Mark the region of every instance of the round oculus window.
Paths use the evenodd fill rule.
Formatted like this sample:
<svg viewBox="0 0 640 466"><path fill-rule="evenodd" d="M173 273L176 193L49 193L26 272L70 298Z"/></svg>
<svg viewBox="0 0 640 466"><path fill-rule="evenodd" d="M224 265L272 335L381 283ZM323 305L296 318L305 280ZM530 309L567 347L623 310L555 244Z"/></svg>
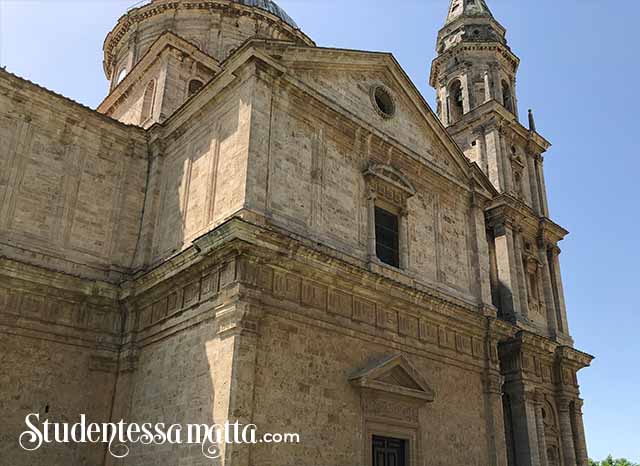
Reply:
<svg viewBox="0 0 640 466"><path fill-rule="evenodd" d="M385 87L381 86L374 86L371 91L371 96L372 102L375 108L379 114L385 118L390 118L394 116L396 112L396 106L393 98L391 94Z"/></svg>

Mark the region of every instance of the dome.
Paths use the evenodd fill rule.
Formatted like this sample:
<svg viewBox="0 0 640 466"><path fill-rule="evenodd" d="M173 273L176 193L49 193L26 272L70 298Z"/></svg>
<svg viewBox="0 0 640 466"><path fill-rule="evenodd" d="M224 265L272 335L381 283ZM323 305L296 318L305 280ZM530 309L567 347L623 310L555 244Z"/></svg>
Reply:
<svg viewBox="0 0 640 466"><path fill-rule="evenodd" d="M104 68L107 79L117 82L117 78L123 69L129 72L145 54L157 39L166 32L170 32L194 45L200 50L221 63L248 39L257 38L291 42L308 46L315 46L314 42L301 31L292 18L272 0L143 0L132 7L118 21L115 27L107 36L104 46Z"/></svg>
<svg viewBox="0 0 640 466"><path fill-rule="evenodd" d="M272 0L229 0L232 2L241 4L246 6L258 8L276 16L295 29L299 29L298 25L295 22L286 12L286 11L279 6ZM134 6L136 7L148 3L160 2L163 0L144 0Z"/></svg>
<svg viewBox="0 0 640 466"><path fill-rule="evenodd" d="M294 20L279 6L274 2L270 0L232 0L239 3L249 6L259 8L268 12L278 17L285 22L294 28L298 29L298 27Z"/></svg>

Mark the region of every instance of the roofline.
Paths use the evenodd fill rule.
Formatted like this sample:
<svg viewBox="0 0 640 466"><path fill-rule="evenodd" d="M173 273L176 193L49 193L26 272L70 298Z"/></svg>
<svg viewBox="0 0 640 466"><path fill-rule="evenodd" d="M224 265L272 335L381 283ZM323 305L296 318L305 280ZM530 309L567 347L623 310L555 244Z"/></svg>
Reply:
<svg viewBox="0 0 640 466"><path fill-rule="evenodd" d="M115 124L125 129L133 129L143 135L145 134L145 130L136 125L123 123L104 114L99 112L95 109L49 89L25 78L10 72L6 70L6 67L0 67L0 77L6 77L10 79L16 79L32 87L41 92L46 93L58 99L60 99L82 110L100 118L108 123Z"/></svg>
<svg viewBox="0 0 640 466"><path fill-rule="evenodd" d="M143 56L133 67L127 74L124 79L113 88L96 109L101 112L105 112L114 105L127 91L133 83L133 79L139 77L145 70L153 65L162 51L169 47L173 47L194 56L195 60L208 67L215 73L221 72L222 68L216 59L203 52L195 45L171 31L166 31L158 37Z"/></svg>

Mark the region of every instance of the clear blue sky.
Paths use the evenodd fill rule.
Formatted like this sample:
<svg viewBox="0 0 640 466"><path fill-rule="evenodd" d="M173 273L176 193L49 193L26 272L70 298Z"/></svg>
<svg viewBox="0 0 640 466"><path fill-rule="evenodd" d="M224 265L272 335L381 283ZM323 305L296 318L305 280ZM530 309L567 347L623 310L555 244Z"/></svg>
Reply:
<svg viewBox="0 0 640 466"><path fill-rule="evenodd" d="M640 16L637 2L630 0L539 0L535 1L487 0L494 14L508 30L509 43L522 62L518 78L518 96L522 113L529 107L535 108L538 130L554 144L545 160L552 218L573 233L562 243L562 262L571 329L578 348L597 356L592 366L580 375L590 456L599 460L610 453L640 462L640 337L640 307L638 303L640 254L637 235L640 229L637 160L640 156L638 122L640 65L637 26ZM106 94L107 84L102 69L101 47L105 36L133 0L0 0L0 63L9 70L94 108ZM437 31L443 23L449 0L280 0L280 4L319 45L392 52L431 104L435 96L427 81Z"/></svg>

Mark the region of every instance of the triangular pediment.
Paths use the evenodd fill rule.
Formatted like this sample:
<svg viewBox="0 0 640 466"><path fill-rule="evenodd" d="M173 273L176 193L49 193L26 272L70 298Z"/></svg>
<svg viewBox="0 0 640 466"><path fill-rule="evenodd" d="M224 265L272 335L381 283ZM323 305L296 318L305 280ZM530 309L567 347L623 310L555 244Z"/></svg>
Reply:
<svg viewBox="0 0 640 466"><path fill-rule="evenodd" d="M386 141L392 141L414 157L423 159L427 166L446 175L467 187L472 176L470 163L448 133L426 101L391 54L385 53L296 46L288 44L263 43L252 45L258 48L284 71L294 78L291 82L296 83L306 91L318 96L334 109L340 109L348 118L353 118ZM383 118L371 102L372 90L378 86L388 89L395 100L396 114L391 118Z"/></svg>
<svg viewBox="0 0 640 466"><path fill-rule="evenodd" d="M388 393L393 395L406 397L420 400L426 402L430 402L434 400L434 392L414 366L402 355L395 355L373 362L364 368L359 370L350 377L350 381L354 386Z"/></svg>
<svg viewBox="0 0 640 466"><path fill-rule="evenodd" d="M195 45L170 31L167 31L158 37L149 48L144 55L134 66L125 77L109 94L98 107L97 111L101 113L107 113L112 106L127 93L128 89L135 85L156 62L162 59L161 55L164 50L170 48L174 49L193 59L195 62L209 70L214 74L219 73L222 69L217 60L202 51Z"/></svg>

